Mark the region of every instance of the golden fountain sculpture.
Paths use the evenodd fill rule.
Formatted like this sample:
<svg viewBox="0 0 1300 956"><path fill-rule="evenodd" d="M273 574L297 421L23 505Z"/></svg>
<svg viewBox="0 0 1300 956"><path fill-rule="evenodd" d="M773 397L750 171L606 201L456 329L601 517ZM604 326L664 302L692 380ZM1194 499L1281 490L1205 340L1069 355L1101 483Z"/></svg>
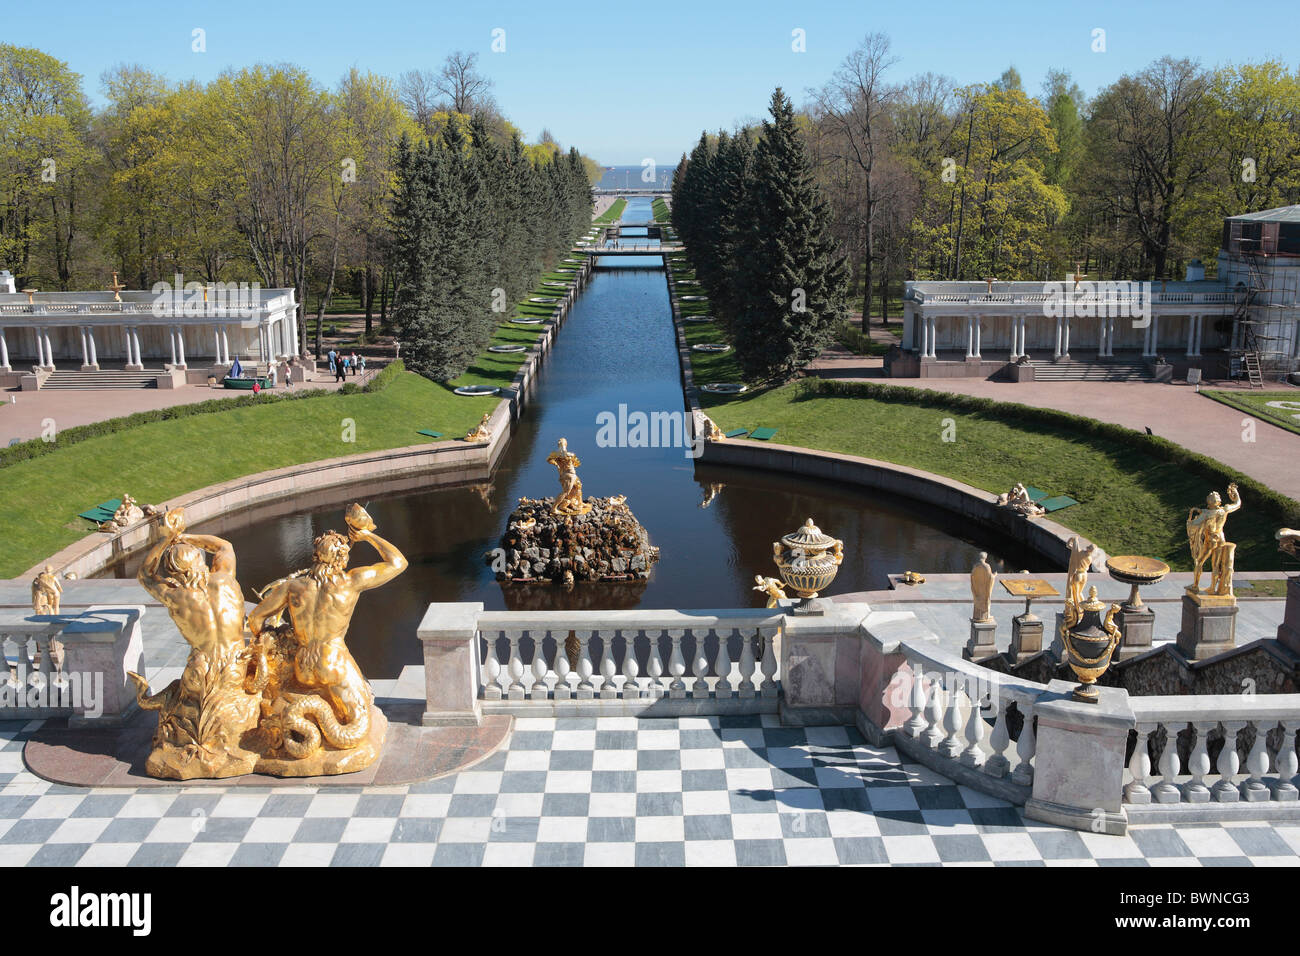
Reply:
<svg viewBox="0 0 1300 956"><path fill-rule="evenodd" d="M47 564L44 568L32 581L31 588L33 614L38 615L55 615L59 613L63 588L55 573L52 565Z"/></svg>
<svg viewBox="0 0 1300 956"><path fill-rule="evenodd" d="M331 530L315 539L312 566L269 584L245 622L243 593L235 577L235 554L229 542L215 536L185 534L183 510L170 510L162 521L164 535L150 552L138 575L143 586L164 605L192 649L183 675L152 697L145 679L133 673L140 707L161 712L146 770L151 776L173 779L234 776L254 772L290 777L353 772L371 765L381 754L387 725L364 678L347 648L344 640L361 592L384 584L405 570L407 562L398 549L375 533L373 519L354 503L346 509L347 536ZM378 564L348 569L352 544L367 541L383 559Z"/></svg>
<svg viewBox="0 0 1300 956"><path fill-rule="evenodd" d="M465 437L465 441L470 442L486 442L491 441L492 433L489 424L491 413L484 413L481 420L477 426L468 432Z"/></svg>
<svg viewBox="0 0 1300 956"><path fill-rule="evenodd" d="M552 452L546 460L557 468L561 488L561 492L554 501L553 512L560 515L578 516L588 513L593 504L584 502L582 496L582 485L575 469L582 464L579 458L567 450L567 439L560 437L557 450Z"/></svg>
<svg viewBox="0 0 1300 956"><path fill-rule="evenodd" d="M1233 580L1236 544L1226 541L1224 530L1228 515L1240 509L1241 501L1237 485L1228 484L1227 492L1229 503L1225 505L1217 492L1210 492L1204 508L1191 507L1186 523L1186 530L1193 563L1193 583L1186 591L1196 602L1204 604L1234 604ZM1208 590L1202 590L1199 584L1207 561L1210 566L1211 577Z"/></svg>

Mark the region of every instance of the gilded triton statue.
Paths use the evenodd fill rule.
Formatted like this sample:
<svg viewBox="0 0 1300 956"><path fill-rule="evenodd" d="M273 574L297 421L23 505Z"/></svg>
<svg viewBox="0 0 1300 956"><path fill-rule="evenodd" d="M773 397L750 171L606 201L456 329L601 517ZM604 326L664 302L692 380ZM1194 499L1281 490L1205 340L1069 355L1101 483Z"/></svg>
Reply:
<svg viewBox="0 0 1300 956"><path fill-rule="evenodd" d="M581 462L579 458L568 451L566 438L560 437L557 449L547 457L547 462L556 466L562 491L555 501L553 510L556 514L576 516L585 514L591 510L592 505L583 501L582 494L582 485L576 471Z"/></svg>
<svg viewBox="0 0 1300 956"><path fill-rule="evenodd" d="M347 536L331 530L315 539L312 567L271 584L247 619L254 641L255 666L249 686L262 693L262 721L257 734L264 753L257 770L282 776L305 776L356 771L372 764L381 753L387 722L375 706L373 693L347 648L344 639L361 593L389 582L407 568L407 561L395 546L376 534L374 522L361 506L352 503L346 511ZM383 559L377 564L348 569L352 544L365 541Z"/></svg>
<svg viewBox="0 0 1300 956"><path fill-rule="evenodd" d="M235 577L236 557L230 542L212 535L186 534L183 508L168 511L161 522L162 536L147 555L136 577L144 588L166 608L177 628L192 648L182 675L157 694L148 695L148 683L140 674L128 673L137 686L137 700L142 709L159 711L159 722L145 769L151 776L173 779L234 776L252 772L258 755L244 745L244 736L256 726L260 695L244 690L248 666L243 592Z"/></svg>
<svg viewBox="0 0 1300 956"><path fill-rule="evenodd" d="M465 438L466 442L486 442L491 441L492 433L489 424L491 413L484 413L481 420L477 426L468 432Z"/></svg>
<svg viewBox="0 0 1300 956"><path fill-rule="evenodd" d="M1204 508L1192 507L1189 511L1186 528L1194 569L1192 592L1229 597L1233 596L1232 588L1236 545L1227 541L1224 532L1227 516L1241 508L1241 501L1237 486L1232 482L1227 489L1229 503L1225 505L1217 492L1212 491L1208 496ZM1207 560L1210 564L1211 578L1208 591L1202 592L1200 586L1201 576Z"/></svg>

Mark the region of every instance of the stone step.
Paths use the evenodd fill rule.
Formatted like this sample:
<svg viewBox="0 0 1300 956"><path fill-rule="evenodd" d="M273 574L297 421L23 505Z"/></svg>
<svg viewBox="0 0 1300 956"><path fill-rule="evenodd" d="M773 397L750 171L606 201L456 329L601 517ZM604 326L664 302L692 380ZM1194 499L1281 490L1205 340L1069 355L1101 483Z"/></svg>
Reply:
<svg viewBox="0 0 1300 956"><path fill-rule="evenodd" d="M1071 362L1063 363L1041 362L1032 362L1036 381L1143 381L1150 380L1152 376L1148 366L1143 363L1089 362Z"/></svg>
<svg viewBox="0 0 1300 956"><path fill-rule="evenodd" d="M129 372L120 370L82 371L60 370L51 374L42 385L42 389L94 389L117 388L147 388L156 387L156 378L159 372Z"/></svg>

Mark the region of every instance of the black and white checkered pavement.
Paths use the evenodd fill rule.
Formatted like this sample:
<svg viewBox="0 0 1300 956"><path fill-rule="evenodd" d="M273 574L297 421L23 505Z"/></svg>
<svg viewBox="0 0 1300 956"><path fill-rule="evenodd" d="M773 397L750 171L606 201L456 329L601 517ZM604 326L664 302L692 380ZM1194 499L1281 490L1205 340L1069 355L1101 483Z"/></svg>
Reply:
<svg viewBox="0 0 1300 956"><path fill-rule="evenodd" d="M0 722L0 865L252 865L887 865L1297 865L1300 828L1253 823L1135 826L1123 837L1075 832L1025 820L1018 808L953 783L921 766L903 763L894 749L870 747L853 728L782 728L770 717L656 719L612 717L520 719L507 749L457 775L401 787L359 787L82 789L46 783L23 769L21 745L39 723Z"/></svg>

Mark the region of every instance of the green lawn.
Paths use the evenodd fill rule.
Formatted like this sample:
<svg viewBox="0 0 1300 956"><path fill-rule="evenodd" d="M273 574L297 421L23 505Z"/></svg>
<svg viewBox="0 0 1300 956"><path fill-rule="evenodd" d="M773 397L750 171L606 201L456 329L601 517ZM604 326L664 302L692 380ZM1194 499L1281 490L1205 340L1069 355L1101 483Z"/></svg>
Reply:
<svg viewBox="0 0 1300 956"><path fill-rule="evenodd" d="M1202 390L1200 394L1290 431L1300 434L1300 390L1261 392L1248 392L1233 390ZM1278 408L1269 406L1269 402L1287 402L1291 405Z"/></svg>
<svg viewBox="0 0 1300 956"><path fill-rule="evenodd" d="M415 433L420 427L442 432L448 438L462 437L499 399L454 396L448 389L411 373L402 373L386 388L378 392L331 396L242 408L152 423L82 441L48 454L0 469L0 512L12 516L0 562L0 577L12 577L94 529L76 513L130 491L140 502L161 503L195 489L257 472L333 457L416 444L430 440ZM344 418L355 421L355 442L343 442Z"/></svg>
<svg viewBox="0 0 1300 956"><path fill-rule="evenodd" d="M1227 521L1227 538L1237 543L1237 568L1244 570L1272 570L1280 566L1274 535L1275 528L1300 518L1300 505L1275 494L1270 501L1256 483L1224 466L1198 464L1171 443L1130 433L1127 441L1117 439L1118 431L1095 435L1065 420L1049 425L1025 407L1000 402L990 410L971 410L954 396L924 396L925 404L898 398L840 397L813 393L831 383L808 382L724 400L705 396L704 408L724 431L742 427L775 426L779 443L880 459L945 475L990 492L1002 493L1017 480L1078 499L1081 503L1052 514L1050 518L1094 540L1110 554L1137 553L1157 557L1176 569L1190 569L1184 525L1188 507L1201 504L1211 489L1224 493L1228 480L1238 480L1245 505ZM949 418L955 427L955 442L941 440Z"/></svg>
<svg viewBox="0 0 1300 956"><path fill-rule="evenodd" d="M627 205L627 200L624 198L617 198L604 213L597 217L592 221L596 224L611 224L617 221L622 215Z"/></svg>
<svg viewBox="0 0 1300 956"><path fill-rule="evenodd" d="M663 198L659 197L652 200L652 211L654 221L658 223L668 223L671 219L671 215L670 210L666 202Z"/></svg>

